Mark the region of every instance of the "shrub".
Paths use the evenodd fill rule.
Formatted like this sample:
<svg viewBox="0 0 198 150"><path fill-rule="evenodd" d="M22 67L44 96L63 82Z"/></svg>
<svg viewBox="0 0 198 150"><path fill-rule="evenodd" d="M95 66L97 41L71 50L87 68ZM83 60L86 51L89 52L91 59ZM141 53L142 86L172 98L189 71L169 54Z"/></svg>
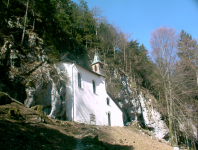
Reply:
<svg viewBox="0 0 198 150"><path fill-rule="evenodd" d="M20 113L18 109L10 108L8 111L7 116L8 114L8 118L14 119L18 119L20 117Z"/></svg>

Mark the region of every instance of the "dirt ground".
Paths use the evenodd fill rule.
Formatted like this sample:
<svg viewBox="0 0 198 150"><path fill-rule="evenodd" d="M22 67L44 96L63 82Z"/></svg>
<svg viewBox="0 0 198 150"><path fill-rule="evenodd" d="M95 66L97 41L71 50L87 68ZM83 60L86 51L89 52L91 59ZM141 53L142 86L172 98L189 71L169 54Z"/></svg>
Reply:
<svg viewBox="0 0 198 150"><path fill-rule="evenodd" d="M12 104L0 105L0 149L18 149L22 150L45 149L53 150L57 149L72 150L112 150L173 150L173 147L170 146L162 141L157 139L148 131L134 127L135 126L121 127L97 126L67 121L62 121L54 119L50 119L43 114L35 110L26 107L15 102L10 103ZM13 108L16 112L20 112L16 116L12 117L8 116L8 111Z"/></svg>

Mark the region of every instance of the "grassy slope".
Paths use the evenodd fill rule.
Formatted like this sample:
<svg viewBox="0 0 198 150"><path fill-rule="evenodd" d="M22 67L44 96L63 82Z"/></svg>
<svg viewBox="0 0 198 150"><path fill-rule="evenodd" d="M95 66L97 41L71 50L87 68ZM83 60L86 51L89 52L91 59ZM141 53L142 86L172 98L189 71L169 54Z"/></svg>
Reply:
<svg viewBox="0 0 198 150"><path fill-rule="evenodd" d="M166 144L156 140L145 134L142 134L137 128L133 127L113 127L105 126L101 127L92 125L86 125L86 124L64 121L50 119L38 112L32 109L27 108L20 104L15 102L9 103L11 104L0 105L0 145L1 149L54 149L103 149L122 150L120 149L133 150L131 149L140 150L172 150L173 148ZM18 109L20 112L20 116L17 118L9 118L7 114L10 108ZM45 117L45 123L39 122L39 116Z"/></svg>

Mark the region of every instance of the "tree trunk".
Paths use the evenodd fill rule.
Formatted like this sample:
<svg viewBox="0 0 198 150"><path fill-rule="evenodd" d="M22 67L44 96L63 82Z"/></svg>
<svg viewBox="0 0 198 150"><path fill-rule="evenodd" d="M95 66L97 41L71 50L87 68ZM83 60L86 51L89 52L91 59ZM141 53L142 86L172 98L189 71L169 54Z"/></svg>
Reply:
<svg viewBox="0 0 198 150"><path fill-rule="evenodd" d="M33 11L33 15L34 19L33 22L33 26L32 30L34 33L35 27L35 13Z"/></svg>
<svg viewBox="0 0 198 150"><path fill-rule="evenodd" d="M87 49L87 34L86 36L86 51Z"/></svg>
<svg viewBox="0 0 198 150"><path fill-rule="evenodd" d="M165 98L167 105L167 110L169 116L169 105L167 92L166 81L164 79L164 88Z"/></svg>
<svg viewBox="0 0 198 150"><path fill-rule="evenodd" d="M175 136L175 141L176 143L174 144L178 145L178 139L176 129L176 125L174 124Z"/></svg>
<svg viewBox="0 0 198 150"><path fill-rule="evenodd" d="M25 35L26 25L27 20L28 8L29 0L27 0L26 12L25 17L24 27L22 36L21 45L23 45Z"/></svg>
<svg viewBox="0 0 198 150"><path fill-rule="evenodd" d="M124 45L124 64L125 62L125 43Z"/></svg>
<svg viewBox="0 0 198 150"><path fill-rule="evenodd" d="M7 5L7 9L9 5L9 0L8 0Z"/></svg>
<svg viewBox="0 0 198 150"><path fill-rule="evenodd" d="M169 94L170 104L169 112L170 110L169 117L169 141L173 147L175 143L175 142L173 138L174 138L173 133L173 106L172 91L171 87L170 74L168 70L168 84L169 88L168 86L169 90Z"/></svg>
<svg viewBox="0 0 198 150"><path fill-rule="evenodd" d="M196 73L197 81L197 87L198 85L198 65L196 61L195 62Z"/></svg>
<svg viewBox="0 0 198 150"><path fill-rule="evenodd" d="M35 28L35 18L34 18L32 31L34 32Z"/></svg>
<svg viewBox="0 0 198 150"><path fill-rule="evenodd" d="M114 61L115 59L115 45L114 47Z"/></svg>
<svg viewBox="0 0 198 150"><path fill-rule="evenodd" d="M127 56L125 60L126 62L126 73L127 71Z"/></svg>
<svg viewBox="0 0 198 150"><path fill-rule="evenodd" d="M105 49L103 50L104 56L104 63L105 65L105 60L106 56L105 53Z"/></svg>

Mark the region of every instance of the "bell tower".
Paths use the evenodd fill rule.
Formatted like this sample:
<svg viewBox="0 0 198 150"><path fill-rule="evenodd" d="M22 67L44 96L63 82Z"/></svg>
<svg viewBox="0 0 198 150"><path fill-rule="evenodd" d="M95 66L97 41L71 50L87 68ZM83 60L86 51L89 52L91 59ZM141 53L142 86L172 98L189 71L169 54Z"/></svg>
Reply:
<svg viewBox="0 0 198 150"><path fill-rule="evenodd" d="M99 74L104 75L103 67L103 63L101 62L99 57L96 51L95 50L94 60L92 64L91 63L92 68L92 72L93 71Z"/></svg>

